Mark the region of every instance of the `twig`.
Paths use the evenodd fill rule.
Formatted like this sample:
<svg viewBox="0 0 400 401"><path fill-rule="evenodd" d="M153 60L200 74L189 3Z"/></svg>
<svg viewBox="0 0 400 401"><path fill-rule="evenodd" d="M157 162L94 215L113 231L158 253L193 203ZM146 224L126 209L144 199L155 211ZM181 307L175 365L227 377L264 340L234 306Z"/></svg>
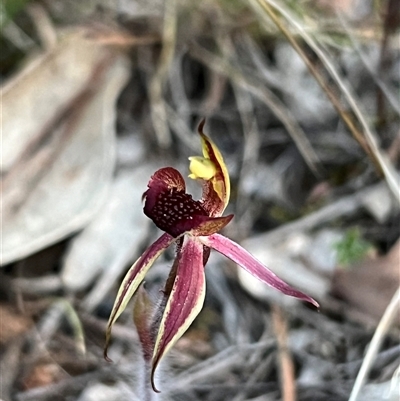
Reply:
<svg viewBox="0 0 400 401"><path fill-rule="evenodd" d="M210 358L188 369L183 373L177 376L175 380L165 392L172 393L190 384L206 379L222 377L225 372L235 367L242 366L245 360L248 360L253 352L258 352L262 349L266 349L270 347L274 344L274 340L263 342L252 344L235 345L227 348Z"/></svg>
<svg viewBox="0 0 400 401"><path fill-rule="evenodd" d="M392 362L396 360L400 357L400 344L392 347L379 353L376 358L373 365L373 369L377 371L381 371ZM350 361L343 363L337 365L338 370L346 372L349 376L356 376L356 374L360 369L364 359L357 359L359 360Z"/></svg>
<svg viewBox="0 0 400 401"><path fill-rule="evenodd" d="M10 400L14 382L17 377L19 369L20 360L25 336L20 336L12 341L7 347L2 356L0 367L0 378L1 382L0 387L0 400Z"/></svg>
<svg viewBox="0 0 400 401"><path fill-rule="evenodd" d="M37 3L32 3L27 6L27 11L31 17L33 23L40 39L42 46L48 51L52 50L56 46L57 42L57 33L52 21L49 16L45 9L41 4Z"/></svg>
<svg viewBox="0 0 400 401"><path fill-rule="evenodd" d="M352 45L354 49L358 55L364 67L368 72L374 80L379 89L381 94L385 96L390 105L397 114L400 115L400 104L397 98L390 91L390 89L380 76L376 73L372 67L370 61L366 57L360 45L357 41L348 24L341 14L338 14L338 18L350 40Z"/></svg>
<svg viewBox="0 0 400 401"><path fill-rule="evenodd" d="M278 344L278 353L280 372L280 382L282 394L282 401L296 401L296 388L294 367L292 358L287 346L287 327L286 320L280 307L275 304L272 309L272 315L274 331Z"/></svg>
<svg viewBox="0 0 400 401"><path fill-rule="evenodd" d="M79 376L71 377L61 381L47 386L36 388L23 392L18 393L15 397L16 401L51 401L61 394L66 397L76 394L83 390L90 382L108 380L116 376L115 367L108 366L94 372L86 373Z"/></svg>
<svg viewBox="0 0 400 401"><path fill-rule="evenodd" d="M168 122L170 126L174 131L177 136L181 142L185 144L192 152L198 152L198 142L194 141L195 136L193 132L182 117L180 116L179 111L175 111L169 104L166 104L165 107L168 119Z"/></svg>
<svg viewBox="0 0 400 401"><path fill-rule="evenodd" d="M389 42L390 36L394 34L400 25L400 4L399 0L390 0L385 3L387 8L383 22L383 36L380 51L380 57L378 67L378 72L379 76L384 76L389 70L394 60L389 58ZM377 104L377 115L381 123L385 123L385 106L382 89L379 87L377 92L377 96L376 100Z"/></svg>
<svg viewBox="0 0 400 401"><path fill-rule="evenodd" d="M245 219L243 215L250 210L249 201L242 192L243 183L247 174L253 172L259 157L260 137L256 120L254 117L255 111L253 103L253 99L248 91L233 81L232 86L240 118L242 122L244 139L243 154L239 173L237 203L236 209L239 219L236 223L240 227L241 235L245 238L253 224L253 219ZM237 63L238 58L234 44L228 35L223 33L217 37L221 51L227 60L232 60Z"/></svg>
<svg viewBox="0 0 400 401"><path fill-rule="evenodd" d="M393 321L396 317L400 303L400 287L393 296L382 317L377 327L366 354L356 379L348 401L357 401L359 398L360 392L367 378L372 365L384 338L384 337Z"/></svg>
<svg viewBox="0 0 400 401"><path fill-rule="evenodd" d="M12 285L15 290L21 290L24 294L45 295L53 294L61 290L63 285L60 275L52 274L54 275L47 275L42 277L32 278L17 278L12 281Z"/></svg>
<svg viewBox="0 0 400 401"><path fill-rule="evenodd" d="M392 164L382 150L380 149L376 135L367 123L365 118L358 105L359 103L350 89L339 75L332 62L317 43L285 8L274 0L249 0L256 10L260 11L260 8L274 21L293 47L298 53L318 83L324 91L356 140L364 150L370 157L378 169L379 173L383 173L390 189L400 205L400 181L397 173ZM363 132L361 132L357 129L353 120L343 107L338 97L332 90L326 81L317 70L303 50L286 27L283 25L273 9L277 10L281 14L295 27L306 42L319 58L335 82L347 101L362 128ZM258 13L266 20L266 15L262 12Z"/></svg>
<svg viewBox="0 0 400 401"><path fill-rule="evenodd" d="M294 232L298 232L312 229L320 225L341 217L352 215L363 206L363 201L368 194L377 190L385 184L381 183L362 190L352 195L348 195L325 206L316 211L294 221L281 226L266 233L254 237L249 241L270 241L273 243L279 242L284 237Z"/></svg>
<svg viewBox="0 0 400 401"><path fill-rule="evenodd" d="M151 115L154 127L159 144L163 149L169 146L171 142L171 138L167 120L167 114L165 108L165 102L162 95L163 91L163 87L168 73L169 68L173 59L176 39L177 13L177 5L176 0L166 0L165 5L163 37L162 39L163 45L157 70L150 83L150 91Z"/></svg>
<svg viewBox="0 0 400 401"><path fill-rule="evenodd" d="M326 81L318 71L309 58L300 46L294 37L281 21L272 8L278 9L282 14L282 8L275 3L268 0L250 0L255 6L255 8L261 7L268 15L281 31L288 41L299 55L317 82L319 84L338 113L342 118L354 136L366 153L371 153L365 142L361 134L355 126L350 116L344 109L340 101ZM289 21L293 23L293 18L286 14L285 16ZM321 49L315 45L318 49L319 53L323 53ZM339 75L337 80L340 80ZM265 14L259 13L263 16Z"/></svg>
<svg viewBox="0 0 400 401"><path fill-rule="evenodd" d="M275 355L272 353L266 358L260 360L257 367L251 375L245 384L243 389L231 401L244 401L248 397L248 393L252 390L258 385L260 385L263 383L258 383L259 380L265 377L267 371L269 366L274 363L273 360Z"/></svg>
<svg viewBox="0 0 400 401"><path fill-rule="evenodd" d="M187 51L181 50L175 53L175 56L171 67L168 72L169 74L169 86L171 94L171 98L174 105L181 119L187 124L189 123L192 112L192 107L186 93L185 86L184 78L185 76L183 68L184 58Z"/></svg>

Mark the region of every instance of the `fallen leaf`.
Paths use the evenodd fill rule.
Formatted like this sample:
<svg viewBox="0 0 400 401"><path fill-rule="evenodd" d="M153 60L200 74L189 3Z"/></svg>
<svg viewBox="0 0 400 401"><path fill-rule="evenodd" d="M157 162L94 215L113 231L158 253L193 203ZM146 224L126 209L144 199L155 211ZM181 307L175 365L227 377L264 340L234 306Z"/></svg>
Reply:
<svg viewBox="0 0 400 401"><path fill-rule="evenodd" d="M136 253L147 234L150 221L144 214L142 210L142 194L146 189L149 178L157 168L153 163L147 163L142 166L135 168L131 171L118 174L113 182L106 201L91 223L73 239L63 261L61 275L64 284L68 291L78 291L84 289L93 282L95 278L109 270L116 265L121 269L126 269L126 264L119 262L127 253L132 257L137 256ZM113 277L119 277L123 271L114 271ZM112 276L105 281L112 284ZM99 293L103 295L108 291L103 290Z"/></svg>
<svg viewBox="0 0 400 401"><path fill-rule="evenodd" d="M4 344L8 342L8 341L17 337L21 334L26 332L30 329L33 324L33 320L28 317L19 314L12 308L8 305L3 303L0 306L0 317L1 321L0 328L1 326L0 335L0 344Z"/></svg>
<svg viewBox="0 0 400 401"><path fill-rule="evenodd" d="M103 203L111 180L115 162L115 101L128 76L128 64L126 58L119 51L87 39L83 31L67 34L54 49L32 61L11 81L2 89L2 109L1 124L3 129L1 166L2 182L2 233L1 264L6 264L25 257L58 241L87 224Z"/></svg>
<svg viewBox="0 0 400 401"><path fill-rule="evenodd" d="M374 321L378 321L382 316L392 297L400 284L400 241L399 239L387 255L373 259L358 263L346 269L338 269L335 273L332 284L332 293L346 301L351 310L356 314L361 314L366 315ZM396 321L400 322L400 315Z"/></svg>

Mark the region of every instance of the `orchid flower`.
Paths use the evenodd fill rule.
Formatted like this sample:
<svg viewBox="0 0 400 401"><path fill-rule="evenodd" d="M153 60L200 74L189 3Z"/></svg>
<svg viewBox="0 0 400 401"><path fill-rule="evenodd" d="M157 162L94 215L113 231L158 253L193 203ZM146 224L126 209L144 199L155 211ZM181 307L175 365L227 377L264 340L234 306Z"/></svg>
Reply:
<svg viewBox="0 0 400 401"><path fill-rule="evenodd" d="M128 271L120 287L108 322L104 355L107 360L107 352L112 327L142 283L147 272L159 256L172 244L176 245L176 257L163 293L164 301L160 303L159 312L151 325L147 303L141 290L138 295L139 306L135 307L134 318L146 358L150 364L151 383L154 391L158 391L154 384L154 373L159 362L189 327L202 308L205 296L205 268L211 249L223 254L259 280L287 295L309 302L318 307L318 303L307 295L293 288L279 278L237 243L218 233L222 229L231 221L233 215L222 216L230 198L230 180L222 155L212 140L203 133L204 119L198 127L203 155L190 157L190 173L189 178L201 181L203 187L202 200L195 200L187 193L184 179L178 171L171 167L161 168L150 178L147 191L143 194L145 215L150 218L163 233L139 258Z"/></svg>

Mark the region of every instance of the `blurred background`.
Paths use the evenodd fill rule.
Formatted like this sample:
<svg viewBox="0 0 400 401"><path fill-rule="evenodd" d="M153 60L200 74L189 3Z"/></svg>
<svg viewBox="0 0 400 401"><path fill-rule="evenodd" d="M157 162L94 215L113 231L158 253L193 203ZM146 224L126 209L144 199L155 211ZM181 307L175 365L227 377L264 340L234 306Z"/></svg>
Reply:
<svg viewBox="0 0 400 401"><path fill-rule="evenodd" d="M0 6L1 26L2 146L1 167L2 186L0 296L0 398L4 401L114 401L134 400L212 401L370 401L399 399L400 177L400 76L400 0L201 0L4 0ZM160 233L143 214L141 198L151 175L160 167L173 166L188 176L188 157L201 152L196 129L201 118L207 118L205 131L221 147L232 181L232 196L227 211L236 216L223 233L240 243L287 282L313 296L321 305L320 311L279 294L247 276L227 260L213 254L207 266L207 297L201 314L168 355L156 378L161 394L145 393L140 349L129 306L114 327L109 364L102 358L107 320L124 272ZM168 274L174 256L173 249L158 260L145 279L148 291L156 297ZM201 194L195 183L187 183L195 197Z"/></svg>

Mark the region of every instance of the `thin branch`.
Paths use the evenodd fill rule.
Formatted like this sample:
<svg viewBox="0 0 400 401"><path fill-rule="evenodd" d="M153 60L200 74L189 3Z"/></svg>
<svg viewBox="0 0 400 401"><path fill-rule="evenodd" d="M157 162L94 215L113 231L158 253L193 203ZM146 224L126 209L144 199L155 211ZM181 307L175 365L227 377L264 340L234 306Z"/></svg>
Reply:
<svg viewBox="0 0 400 401"><path fill-rule="evenodd" d="M360 400L359 396L362 388L365 382L382 343L385 335L389 329L399 310L400 302L400 287L393 296L382 317L377 327L364 359L350 395L349 401L355 401Z"/></svg>
<svg viewBox="0 0 400 401"><path fill-rule="evenodd" d="M379 146L376 134L372 132L361 111L355 96L339 75L332 62L317 43L306 31L296 19L280 4L273 0L249 0L254 8L263 19L269 21L269 17L276 24L292 46L298 53L318 83L326 94L354 137L374 163L377 168L379 173L383 173L389 187L399 204L400 202L400 181L397 172L392 164ZM348 113L343 107L338 97L315 67L288 29L284 26L274 10L278 11L282 15L294 26L306 42L319 58L347 101L362 128L362 132L356 127L355 123Z"/></svg>

